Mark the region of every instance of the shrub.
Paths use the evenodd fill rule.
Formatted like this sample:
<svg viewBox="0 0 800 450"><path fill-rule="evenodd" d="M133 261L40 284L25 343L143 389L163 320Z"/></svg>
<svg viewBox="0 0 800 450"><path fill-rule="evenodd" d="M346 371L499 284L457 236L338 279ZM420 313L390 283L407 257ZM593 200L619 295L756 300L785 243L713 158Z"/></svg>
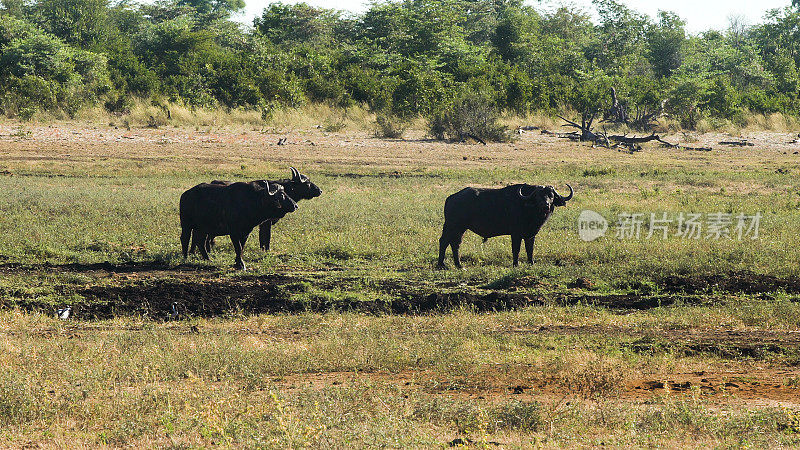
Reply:
<svg viewBox="0 0 800 450"><path fill-rule="evenodd" d="M406 120L394 115L383 113L379 113L376 118L376 123L375 136L379 138L390 138L397 139L401 138L408 127L411 124Z"/></svg>
<svg viewBox="0 0 800 450"><path fill-rule="evenodd" d="M474 93L457 98L452 104L441 111L428 116L429 133L437 139L465 140L467 138L478 138L485 141L506 142L510 140L511 136L507 127L498 123L499 115L488 96Z"/></svg>
<svg viewBox="0 0 800 450"><path fill-rule="evenodd" d="M40 108L45 109L54 108L57 103L57 93L58 87L56 83L48 81L40 77L28 75L20 78L15 77L11 77L6 84L6 92L2 99L2 109L5 114L13 117L15 116L22 120L29 120Z"/></svg>

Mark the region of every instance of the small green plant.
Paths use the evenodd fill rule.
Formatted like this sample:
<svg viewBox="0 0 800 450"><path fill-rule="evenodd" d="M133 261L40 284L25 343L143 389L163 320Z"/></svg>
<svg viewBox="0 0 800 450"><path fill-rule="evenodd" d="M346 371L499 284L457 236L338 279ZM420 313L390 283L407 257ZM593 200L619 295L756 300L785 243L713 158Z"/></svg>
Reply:
<svg viewBox="0 0 800 450"><path fill-rule="evenodd" d="M329 119L324 124L323 128L326 132L333 133L341 131L346 127L345 121L341 119L333 120Z"/></svg>
<svg viewBox="0 0 800 450"><path fill-rule="evenodd" d="M542 409L540 404L536 402L530 403L515 401L500 406L495 409L493 414L497 421L503 428L531 432L539 431L544 425L544 421L542 417Z"/></svg>
<svg viewBox="0 0 800 450"><path fill-rule="evenodd" d="M788 408L783 408L783 417L779 420L778 424L778 428L788 434L800 434L800 411L796 410L792 410Z"/></svg>
<svg viewBox="0 0 800 450"><path fill-rule="evenodd" d="M25 128L20 127L11 134L12 137L24 139L30 139L32 135L31 131Z"/></svg>
<svg viewBox="0 0 800 450"><path fill-rule="evenodd" d="M614 175L616 171L612 168L591 168L583 170L582 177L596 177L610 175Z"/></svg>

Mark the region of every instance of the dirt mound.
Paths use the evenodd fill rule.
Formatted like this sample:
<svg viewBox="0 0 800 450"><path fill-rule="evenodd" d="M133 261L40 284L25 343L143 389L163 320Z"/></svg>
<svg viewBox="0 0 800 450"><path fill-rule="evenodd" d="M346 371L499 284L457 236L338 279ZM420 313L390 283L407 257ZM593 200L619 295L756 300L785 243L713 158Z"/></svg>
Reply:
<svg viewBox="0 0 800 450"><path fill-rule="evenodd" d="M687 293L694 294L716 292L723 292L753 294L760 294L778 291L784 291L788 293L800 293L800 278L781 278L773 275L759 274L747 271L720 274L702 275L672 275L666 277L659 283L665 292Z"/></svg>
<svg viewBox="0 0 800 450"><path fill-rule="evenodd" d="M651 296L635 294L609 294L607 295L577 295L565 297L563 303L570 304L577 304L584 303L598 306L602 306L611 309L634 310L643 310L672 305L676 299L668 296Z"/></svg>
<svg viewBox="0 0 800 450"><path fill-rule="evenodd" d="M507 310L526 306L534 302L528 296L514 293L492 292L483 294L461 293L416 293L400 292L396 300L364 300L354 301L319 298L296 300L292 294L301 289L297 280L289 277L275 275L224 280L161 279L140 281L119 285L103 285L87 287L76 292L86 301L73 304L74 316L86 319L104 319L122 315L136 315L161 320L180 317L206 317L244 314L277 313L306 311L325 312L333 310L362 312L374 314L417 314L433 312L444 312L462 307L480 311ZM31 305L31 309L41 309L43 305Z"/></svg>
<svg viewBox="0 0 800 450"><path fill-rule="evenodd" d="M139 315L156 319L166 319L176 316L199 316L206 317L242 313L272 313L285 311L290 304L285 301L286 292L278 289L281 280L266 278L261 280L241 282L201 280L197 281L175 280L149 280L121 285L105 286L93 286L77 291L86 301L72 306L77 318L104 319L120 315Z"/></svg>
<svg viewBox="0 0 800 450"><path fill-rule="evenodd" d="M629 348L640 353L657 353L668 352L680 354L684 356L692 356L700 354L712 354L722 358L735 359L746 357L758 359L781 355L800 362L800 333L763 331L710 330L702 332L677 332L664 336L645 336L627 345Z"/></svg>

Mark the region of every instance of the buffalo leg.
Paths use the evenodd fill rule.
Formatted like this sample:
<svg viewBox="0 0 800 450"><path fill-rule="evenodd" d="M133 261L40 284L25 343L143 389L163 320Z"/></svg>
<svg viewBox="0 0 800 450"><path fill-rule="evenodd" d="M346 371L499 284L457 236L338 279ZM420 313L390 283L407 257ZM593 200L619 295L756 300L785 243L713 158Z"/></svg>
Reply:
<svg viewBox="0 0 800 450"><path fill-rule="evenodd" d="M446 250L449 244L449 241L444 233L439 240L439 256L437 264L438 268L442 269L446 268L445 261L444 263L445 258Z"/></svg>
<svg viewBox="0 0 800 450"><path fill-rule="evenodd" d="M450 244L453 255L454 264L456 268L461 269L462 267L460 260L459 248L463 237L463 231L462 233L456 234L451 237Z"/></svg>
<svg viewBox="0 0 800 450"><path fill-rule="evenodd" d="M525 238L525 248L527 255L528 259L528 263L531 264L533 263L533 249L535 238L535 236L532 236L528 238Z"/></svg>
<svg viewBox="0 0 800 450"><path fill-rule="evenodd" d="M214 246L215 245L214 236L209 235L205 241L205 243L206 251L210 253Z"/></svg>
<svg viewBox="0 0 800 450"><path fill-rule="evenodd" d="M182 230L181 237L182 253L185 260L188 256L189 248L189 244L192 233L192 229L188 227L184 227Z"/></svg>
<svg viewBox="0 0 800 450"><path fill-rule="evenodd" d="M271 227L272 223L270 221L266 221L261 224L259 228L259 240L260 248L265 251L268 251L270 247L271 233Z"/></svg>
<svg viewBox="0 0 800 450"><path fill-rule="evenodd" d="M195 239L192 239L191 241L191 245L188 252L189 254L193 254L196 252L197 248L197 243ZM190 234L193 235L196 233L194 230L190 230Z"/></svg>
<svg viewBox="0 0 800 450"><path fill-rule="evenodd" d="M236 254L235 263L235 268L242 270L246 270L245 264L242 258L243 248L246 241L247 237L246 235L236 234L231 234L231 240Z"/></svg>
<svg viewBox="0 0 800 450"><path fill-rule="evenodd" d="M210 260L205 244L206 239L208 238L208 234L202 232L198 232L198 230L194 230L193 235L193 246L195 246L199 249L201 256L204 260Z"/></svg>
<svg viewBox="0 0 800 450"><path fill-rule="evenodd" d="M512 248L513 266L518 266L519 254L521 246L521 242L522 240L521 236L511 235L512 244Z"/></svg>

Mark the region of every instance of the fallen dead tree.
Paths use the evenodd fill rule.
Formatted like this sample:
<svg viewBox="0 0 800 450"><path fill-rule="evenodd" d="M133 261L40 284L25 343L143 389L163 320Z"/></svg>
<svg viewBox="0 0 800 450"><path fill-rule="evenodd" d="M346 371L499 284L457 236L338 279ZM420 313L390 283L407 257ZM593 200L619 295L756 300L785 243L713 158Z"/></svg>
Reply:
<svg viewBox="0 0 800 450"><path fill-rule="evenodd" d="M712 147L698 147L688 146L680 144L673 144L668 142L661 139L657 140L665 147L685 150L700 151L713 151Z"/></svg>
<svg viewBox="0 0 800 450"><path fill-rule="evenodd" d="M754 144L750 142L745 139L739 139L741 140L729 141L720 141L719 143L720 145L737 146L743 147L748 146L754 146Z"/></svg>
<svg viewBox="0 0 800 450"><path fill-rule="evenodd" d="M487 144L484 140L477 136L471 133L467 133L466 136L484 145L488 145Z"/></svg>
<svg viewBox="0 0 800 450"><path fill-rule="evenodd" d="M594 110L592 111L584 111L581 120L581 124L572 121L567 119L562 116L558 115L558 117L565 121L568 126L576 128L580 131L579 136L579 141L599 141L600 136L592 131L592 124L597 114L598 110Z"/></svg>
<svg viewBox="0 0 800 450"><path fill-rule="evenodd" d="M580 134L574 132L564 133L551 131L546 129L541 131L541 134L554 136L560 138L567 138L573 140L580 140Z"/></svg>
<svg viewBox="0 0 800 450"><path fill-rule="evenodd" d="M559 115L558 117L565 121L568 126L577 128L580 132L562 133L556 133L548 132L559 137L568 138L573 140L593 142L595 146L599 145L608 148L626 147L632 151L636 151L641 150L641 143L649 142L655 140L660 140L660 137L654 133L648 136L640 137L629 137L625 135L608 135L605 131L601 132L596 132L592 130L592 124L596 115L596 111L593 113L584 113L580 124L565 118Z"/></svg>
<svg viewBox="0 0 800 450"><path fill-rule="evenodd" d="M655 140L659 140L660 142L660 137L653 132L651 135L643 137L629 137L625 135L614 135L608 136L608 139L617 142L625 144L638 144L648 142Z"/></svg>
<svg viewBox="0 0 800 450"><path fill-rule="evenodd" d="M567 138L576 141L592 141L593 147L600 146L607 148L625 148L632 153L641 150L641 144L647 142L656 141L670 148L700 151L711 151L712 147L695 147L678 144L673 144L664 140L658 135L654 133L646 136L608 135L605 131L601 132L592 131L591 126L594 117L592 114L587 121L584 117L581 124L567 119L561 116L557 116L565 121L568 126L576 128L581 132L558 133L542 129L541 133L555 136L561 138Z"/></svg>

